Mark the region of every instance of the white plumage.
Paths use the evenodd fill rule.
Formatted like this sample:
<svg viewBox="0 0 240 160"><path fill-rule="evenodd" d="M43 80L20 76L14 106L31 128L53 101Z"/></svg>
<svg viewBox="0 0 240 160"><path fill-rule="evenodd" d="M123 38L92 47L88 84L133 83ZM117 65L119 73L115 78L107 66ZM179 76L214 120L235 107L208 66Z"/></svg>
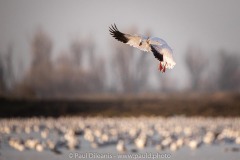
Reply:
<svg viewBox="0 0 240 160"><path fill-rule="evenodd" d="M120 32L117 28L115 24L111 26L109 30L111 35L116 39L122 42L146 52L152 52L155 58L159 60L160 61L159 66L159 70L163 72L165 72L166 68L171 69L176 65L176 63L173 58L173 52L170 46L162 39L155 37L148 37L140 35L136 35L127 34Z"/></svg>

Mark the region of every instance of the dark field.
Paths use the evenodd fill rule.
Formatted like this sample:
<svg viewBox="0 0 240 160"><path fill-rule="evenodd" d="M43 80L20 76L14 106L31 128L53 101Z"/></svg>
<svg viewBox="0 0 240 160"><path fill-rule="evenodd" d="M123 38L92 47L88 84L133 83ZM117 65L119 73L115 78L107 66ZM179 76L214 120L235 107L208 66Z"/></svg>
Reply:
<svg viewBox="0 0 240 160"><path fill-rule="evenodd" d="M84 96L76 98L61 98L47 99L25 98L10 98L2 96L0 99L0 117L31 117L35 116L52 117L69 116L73 115L88 116L105 116L109 117L118 116L139 116L143 115L148 116L173 116L177 115L194 116L209 116L216 117L220 116L227 117L240 117L240 93L217 93L211 94L183 93L181 94L173 94L151 95L141 95L137 96L129 95L126 96L118 95L111 96L107 95L98 95Z"/></svg>

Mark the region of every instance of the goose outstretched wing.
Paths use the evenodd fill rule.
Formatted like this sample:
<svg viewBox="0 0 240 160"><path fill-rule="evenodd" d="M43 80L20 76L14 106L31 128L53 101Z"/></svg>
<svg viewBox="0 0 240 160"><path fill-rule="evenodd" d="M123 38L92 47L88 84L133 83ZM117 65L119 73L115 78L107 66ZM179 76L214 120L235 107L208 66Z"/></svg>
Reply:
<svg viewBox="0 0 240 160"><path fill-rule="evenodd" d="M119 41L127 44L134 47L139 49L143 51L150 52L151 50L150 46L148 42L148 37L139 35L134 35L123 33L119 31L115 24L110 27L109 28L110 33L113 37Z"/></svg>

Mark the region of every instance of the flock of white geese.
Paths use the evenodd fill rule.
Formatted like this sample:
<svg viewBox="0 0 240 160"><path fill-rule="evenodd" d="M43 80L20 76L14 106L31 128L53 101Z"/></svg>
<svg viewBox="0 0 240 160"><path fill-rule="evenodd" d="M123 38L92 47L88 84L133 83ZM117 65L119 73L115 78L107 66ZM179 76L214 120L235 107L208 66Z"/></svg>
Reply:
<svg viewBox="0 0 240 160"><path fill-rule="evenodd" d="M6 144L19 151L30 150L34 150L41 152L48 150L52 151L57 154L61 154L61 149L80 150L85 147L80 141L88 141L92 148L105 147L103 146L111 145L115 147L118 152L135 152L149 146L155 147L157 151L168 149L175 151L184 146L186 146L194 150L203 145L219 144L226 143L240 144L240 118L211 118L195 117L189 118L180 116L167 118L161 117L137 117L113 118L91 117L93 118L76 117L46 118L6 119L0 119L0 145Z"/></svg>

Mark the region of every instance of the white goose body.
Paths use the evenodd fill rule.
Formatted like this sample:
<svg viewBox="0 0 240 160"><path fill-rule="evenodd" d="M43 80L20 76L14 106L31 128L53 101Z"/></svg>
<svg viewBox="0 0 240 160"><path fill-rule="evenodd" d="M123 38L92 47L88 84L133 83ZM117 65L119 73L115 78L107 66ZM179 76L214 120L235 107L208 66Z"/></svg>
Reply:
<svg viewBox="0 0 240 160"><path fill-rule="evenodd" d="M146 52L152 52L155 58L159 60L160 61L159 66L159 70L163 72L165 72L166 68L168 69L172 69L176 64L176 63L173 58L173 52L171 48L163 39L155 37L148 37L140 35L136 35L127 34L120 32L117 28L115 24L111 26L109 30L111 35L117 40L139 49Z"/></svg>

